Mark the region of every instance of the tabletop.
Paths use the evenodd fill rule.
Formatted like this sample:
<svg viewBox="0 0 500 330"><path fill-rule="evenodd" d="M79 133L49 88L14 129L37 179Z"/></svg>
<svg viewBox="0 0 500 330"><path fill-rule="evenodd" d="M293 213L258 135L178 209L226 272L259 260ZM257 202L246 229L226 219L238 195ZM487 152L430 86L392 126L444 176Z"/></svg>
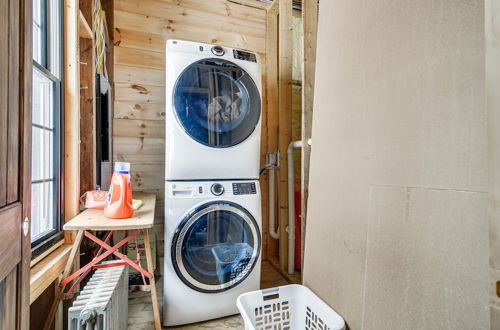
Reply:
<svg viewBox="0 0 500 330"><path fill-rule="evenodd" d="M133 199L137 199L142 200L144 204L139 209L134 211L133 217L126 219L111 219L104 217L103 210L93 209L88 209L82 212L64 225L64 230L94 230L98 231L117 230L126 230L145 229L152 228L154 224L154 219L156 199L156 195L154 194L142 192L133 192Z"/></svg>

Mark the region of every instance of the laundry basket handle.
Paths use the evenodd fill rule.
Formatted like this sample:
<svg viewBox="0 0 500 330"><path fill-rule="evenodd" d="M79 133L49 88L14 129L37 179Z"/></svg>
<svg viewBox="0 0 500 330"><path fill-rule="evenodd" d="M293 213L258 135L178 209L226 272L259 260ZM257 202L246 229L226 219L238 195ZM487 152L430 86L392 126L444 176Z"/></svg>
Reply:
<svg viewBox="0 0 500 330"><path fill-rule="evenodd" d="M262 293L263 299L264 301L278 299L279 297L279 287L275 287L275 288L266 289L261 291Z"/></svg>

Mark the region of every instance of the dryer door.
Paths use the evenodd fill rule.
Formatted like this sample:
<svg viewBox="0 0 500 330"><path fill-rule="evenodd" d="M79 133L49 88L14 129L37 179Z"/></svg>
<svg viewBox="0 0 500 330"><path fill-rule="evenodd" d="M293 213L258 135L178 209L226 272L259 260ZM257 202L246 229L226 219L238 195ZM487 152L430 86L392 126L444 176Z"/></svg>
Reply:
<svg viewBox="0 0 500 330"><path fill-rule="evenodd" d="M250 136L259 122L261 111L261 103L259 91L255 83L248 73L232 62L221 59L204 59L188 66L180 75L174 87L173 103L174 111L179 122L189 136L198 142L207 146L217 148L224 148L234 146L242 142Z"/></svg>
<svg viewBox="0 0 500 330"><path fill-rule="evenodd" d="M202 292L219 292L227 290L241 283L251 272L258 260L260 251L261 241L259 228L255 220L249 212L237 204L225 201L218 201L205 204L195 209L186 216L177 229L172 242L172 260L174 268L177 274L184 283L193 289Z"/></svg>

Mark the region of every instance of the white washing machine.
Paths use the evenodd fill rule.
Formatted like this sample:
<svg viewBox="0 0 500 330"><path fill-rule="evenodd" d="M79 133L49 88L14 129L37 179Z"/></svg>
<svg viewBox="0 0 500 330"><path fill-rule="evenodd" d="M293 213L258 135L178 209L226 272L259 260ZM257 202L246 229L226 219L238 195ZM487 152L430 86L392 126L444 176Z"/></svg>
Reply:
<svg viewBox="0 0 500 330"><path fill-rule="evenodd" d="M261 90L261 64L258 54L236 49L194 42L175 40L168 40L166 46L166 180L227 179L259 179L260 154Z"/></svg>
<svg viewBox="0 0 500 330"><path fill-rule="evenodd" d="M260 189L258 181L200 181L196 182L166 182L164 288L163 322L165 326L171 326L192 323L237 314L236 299L241 293L260 289L261 249L261 212Z"/></svg>

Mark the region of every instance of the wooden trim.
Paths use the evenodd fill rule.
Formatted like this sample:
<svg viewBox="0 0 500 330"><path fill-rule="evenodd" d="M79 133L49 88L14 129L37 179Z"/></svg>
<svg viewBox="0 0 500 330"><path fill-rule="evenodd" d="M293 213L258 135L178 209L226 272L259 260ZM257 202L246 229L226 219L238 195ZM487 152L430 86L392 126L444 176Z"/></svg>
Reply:
<svg viewBox="0 0 500 330"><path fill-rule="evenodd" d="M20 183L23 208L22 215L22 219L28 219L28 224L31 224L31 175L32 171L31 160L32 138L31 134L32 112L32 34L32 2L27 0L20 1L20 44L21 46L20 57L20 115L21 132L20 139L22 147L20 151L21 159L20 169L21 173L20 178ZM30 273L31 249L31 238L30 231L31 225L26 232L21 237L21 256L20 271L18 272L19 284L19 295L18 312L20 316L19 329L24 330L29 330L29 300L30 290L28 286Z"/></svg>
<svg viewBox="0 0 500 330"><path fill-rule="evenodd" d="M78 21L79 33L79 37L87 39L92 39L93 41L94 37L93 32L89 24L85 18L82 12L79 10Z"/></svg>
<svg viewBox="0 0 500 330"><path fill-rule="evenodd" d="M80 50L79 54L81 63L86 63L80 67L80 153L80 196L87 191L96 189L96 131L96 105L95 74L95 42L91 39L80 38L79 42Z"/></svg>
<svg viewBox="0 0 500 330"><path fill-rule="evenodd" d="M258 9L267 10L271 5L271 3L269 3L257 0L226 0L229 2L254 8Z"/></svg>
<svg viewBox="0 0 500 330"><path fill-rule="evenodd" d="M64 243L64 239L63 239L59 241L35 258L31 260L30 265L30 267L34 267L35 265L46 257L59 247Z"/></svg>
<svg viewBox="0 0 500 330"><path fill-rule="evenodd" d="M161 327L161 322L157 294L153 263L150 243L149 232L148 228L143 231L144 235L144 241L146 257L148 273L152 274L152 278L150 280L150 286L152 302L153 310L155 325L155 330L161 330L162 326Z"/></svg>
<svg viewBox="0 0 500 330"><path fill-rule="evenodd" d="M63 245L60 246L48 256L38 263L31 269L30 276L30 304L34 302L44 291L48 287L60 276L63 271L73 245Z"/></svg>
<svg viewBox="0 0 500 330"><path fill-rule="evenodd" d="M267 261L268 261L271 266L272 267L291 284L300 284L302 283L301 276L301 272L296 270L294 274L288 274L287 271L282 271L278 257L269 257Z"/></svg>
<svg viewBox="0 0 500 330"><path fill-rule="evenodd" d="M3 151L8 149L8 111L3 109L8 109L8 88L9 84L8 79L9 61L8 62L9 55L8 51L9 45L9 1L0 1L0 31L2 32L0 35L0 71L2 74L0 77L0 109L2 109L0 112L0 167L0 207L1 207L7 204L7 165L8 161L7 156L8 152Z"/></svg>
<svg viewBox="0 0 500 330"><path fill-rule="evenodd" d="M65 77L64 82L64 115L65 119L64 132L64 189L65 193L64 200L64 209L65 221L73 218L79 213L80 173L80 150L79 146L80 134L80 124L79 119L80 109L79 104L80 100L79 69L79 48L78 25L79 10L77 0L64 0L64 55L65 59L64 72ZM65 232L65 239L66 243L71 243L74 239L74 232Z"/></svg>
<svg viewBox="0 0 500 330"><path fill-rule="evenodd" d="M304 251L304 244L305 240L307 205L309 181L309 171L311 147L308 142L312 135L312 120L313 114L314 92L316 53L317 37L318 15L318 0L310 0L303 2L302 7L303 33L303 48L302 79L302 152L301 176L302 182L301 210L302 224L301 228L302 242L302 251ZM304 256L302 254L302 266Z"/></svg>
<svg viewBox="0 0 500 330"><path fill-rule="evenodd" d="M268 13L268 15L272 14L276 15L278 14L279 0L273 0L273 1L269 6L267 9Z"/></svg>
<svg viewBox="0 0 500 330"><path fill-rule="evenodd" d="M288 235L286 230L288 223L288 200L287 152L288 146L291 141L291 120L292 98L292 55L293 43L292 4L292 0L279 0L278 17L279 36L278 59L278 82L279 97L278 120L279 124L278 131L278 140L280 155L279 186L279 200L280 210L279 214L280 236L279 251L280 249L280 267L282 272L286 272L288 265Z"/></svg>
<svg viewBox="0 0 500 330"><path fill-rule="evenodd" d="M22 29L20 18L20 6L19 1L10 1L9 10L9 20L10 24L9 33L9 54L8 59L9 63L8 74L9 85L8 100L8 109L11 109L8 114L8 131L7 144L8 148L7 157L8 161L7 166L7 204L13 203L19 200L19 192L20 188L19 179L19 149L20 142L19 138L20 134L20 91L22 87L20 79L20 55L22 47L20 39L20 29ZM14 21L18 24L13 24Z"/></svg>
<svg viewBox="0 0 500 330"><path fill-rule="evenodd" d="M266 114L267 118L266 132L263 133L267 136L267 152L274 152L278 150L278 16L276 11L268 11L266 17L266 63L267 106ZM263 239L267 240L267 256L278 256L278 241L268 235ZM278 202L274 204L277 206ZM275 208L275 214L277 213Z"/></svg>

